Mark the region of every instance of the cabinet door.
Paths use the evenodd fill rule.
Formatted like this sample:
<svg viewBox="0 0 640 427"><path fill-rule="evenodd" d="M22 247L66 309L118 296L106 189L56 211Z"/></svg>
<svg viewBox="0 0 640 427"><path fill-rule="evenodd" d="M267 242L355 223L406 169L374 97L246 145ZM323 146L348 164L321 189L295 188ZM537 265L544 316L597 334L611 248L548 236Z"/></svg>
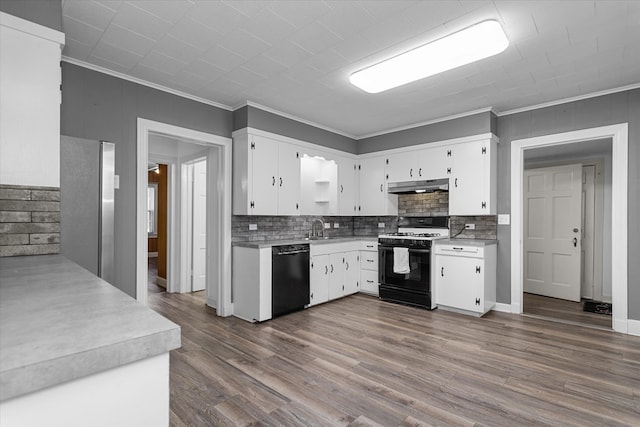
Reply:
<svg viewBox="0 0 640 427"><path fill-rule="evenodd" d="M316 305L328 301L329 297L329 255L316 255L311 258L310 271L310 306Z"/></svg>
<svg viewBox="0 0 640 427"><path fill-rule="evenodd" d="M329 283L329 300L339 298L344 295L344 282L346 261L343 253L335 253L329 255L329 272L330 276Z"/></svg>
<svg viewBox="0 0 640 427"><path fill-rule="evenodd" d="M358 215L397 215L397 195L387 193L385 174L385 157L362 158L359 164L359 192Z"/></svg>
<svg viewBox="0 0 640 427"><path fill-rule="evenodd" d="M484 215L491 214L490 210L489 189L490 184L489 155L489 145L481 142L470 142L456 145L452 148L453 155L452 166L453 171L449 188L450 215Z"/></svg>
<svg viewBox="0 0 640 427"><path fill-rule="evenodd" d="M481 273L477 272L477 267L481 269L482 260L477 258L437 255L436 258L436 303L447 306L472 311L482 311L483 301L481 301L482 293L480 289L481 277Z"/></svg>
<svg viewBox="0 0 640 427"><path fill-rule="evenodd" d="M299 147L291 144L280 142L278 150L278 174L276 184L278 188L278 215L300 215L300 154Z"/></svg>
<svg viewBox="0 0 640 427"><path fill-rule="evenodd" d="M405 152L401 153L396 153L389 156L385 159L385 171L387 182L396 182L411 181L419 179L418 168L418 160L415 152Z"/></svg>
<svg viewBox="0 0 640 427"><path fill-rule="evenodd" d="M348 252L344 254L345 264L344 291L344 295L348 295L353 294L358 292L360 287L360 273L359 256L359 252L354 251L352 252Z"/></svg>
<svg viewBox="0 0 640 427"><path fill-rule="evenodd" d="M278 187L277 183L278 179L278 148L279 142L272 139L259 136L250 136L251 146L250 150L251 160L248 172L251 174L249 195L250 197L250 214L257 215L276 215L278 212Z"/></svg>
<svg viewBox="0 0 640 427"><path fill-rule="evenodd" d="M339 158L337 162L338 166L338 214L344 216L354 216L357 212L357 163L355 159L345 158Z"/></svg>
<svg viewBox="0 0 640 427"><path fill-rule="evenodd" d="M418 153L418 175L419 179L424 180L448 178L452 175L452 168L451 161L452 152L451 148L447 146L442 146L438 147L422 149Z"/></svg>

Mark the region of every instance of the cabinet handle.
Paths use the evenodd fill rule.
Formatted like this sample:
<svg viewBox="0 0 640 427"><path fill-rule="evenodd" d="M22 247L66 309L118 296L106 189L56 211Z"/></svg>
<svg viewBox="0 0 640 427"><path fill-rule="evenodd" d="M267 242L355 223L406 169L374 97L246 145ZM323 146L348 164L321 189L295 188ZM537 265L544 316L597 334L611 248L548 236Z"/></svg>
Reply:
<svg viewBox="0 0 640 427"><path fill-rule="evenodd" d="M275 182L276 182L275 176L272 176L272 186L275 186Z"/></svg>
<svg viewBox="0 0 640 427"><path fill-rule="evenodd" d="M311 266L312 270L314 268L314 264L312 261Z"/></svg>
<svg viewBox="0 0 640 427"><path fill-rule="evenodd" d="M458 179L459 178L455 178L454 183L454 185L457 189L458 185L457 183Z"/></svg>
<svg viewBox="0 0 640 427"><path fill-rule="evenodd" d="M283 179L284 178L280 177L280 187L284 186L283 185Z"/></svg>
<svg viewBox="0 0 640 427"><path fill-rule="evenodd" d="M368 280L367 278L367 283L369 283L373 284L374 282L372 280Z"/></svg>
<svg viewBox="0 0 640 427"><path fill-rule="evenodd" d="M367 262L372 263L375 261L372 259L367 259Z"/></svg>
<svg viewBox="0 0 640 427"><path fill-rule="evenodd" d="M410 177L413 177L412 172L412 170L414 169L410 168Z"/></svg>
<svg viewBox="0 0 640 427"><path fill-rule="evenodd" d="M383 192L383 184L380 184L380 191Z"/></svg>
<svg viewBox="0 0 640 427"><path fill-rule="evenodd" d="M342 289L344 292L344 285L342 285Z"/></svg>
<svg viewBox="0 0 640 427"><path fill-rule="evenodd" d="M334 271L334 267L332 263L331 265L331 273L335 272Z"/></svg>
<svg viewBox="0 0 640 427"><path fill-rule="evenodd" d="M346 270L349 270L349 264L350 263L346 262Z"/></svg>
<svg viewBox="0 0 640 427"><path fill-rule="evenodd" d="M422 168L419 168L419 176L421 177L422 176L421 173Z"/></svg>
<svg viewBox="0 0 640 427"><path fill-rule="evenodd" d="M328 273L328 266L325 265L325 275L329 274Z"/></svg>
<svg viewBox="0 0 640 427"><path fill-rule="evenodd" d="M372 248L375 246L373 245L366 245L367 248Z"/></svg>
<svg viewBox="0 0 640 427"><path fill-rule="evenodd" d="M340 192L343 193L344 187L343 189L343 185L341 185L340 188Z"/></svg>
<svg viewBox="0 0 640 427"><path fill-rule="evenodd" d="M310 294L310 295L311 300L312 299L314 298L313 293Z"/></svg>
<svg viewBox="0 0 640 427"><path fill-rule="evenodd" d="M444 267L441 267L441 277L444 277Z"/></svg>

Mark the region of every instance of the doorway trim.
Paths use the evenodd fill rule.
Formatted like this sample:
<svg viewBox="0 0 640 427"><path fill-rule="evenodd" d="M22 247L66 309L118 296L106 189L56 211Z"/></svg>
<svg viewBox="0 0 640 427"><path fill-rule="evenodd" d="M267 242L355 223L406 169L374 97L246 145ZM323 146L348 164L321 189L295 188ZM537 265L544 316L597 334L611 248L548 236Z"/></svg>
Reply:
<svg viewBox="0 0 640 427"><path fill-rule="evenodd" d="M214 232L207 232L207 247L214 249L212 253L217 255L210 260L213 265L212 271L207 272L207 304L210 300L210 287L217 283L217 295L211 297L217 301L216 313L220 316L228 316L233 314L231 299L231 223L232 140L228 138L138 117L137 122L137 157L136 258L136 299L144 304L147 304L147 275L146 207L147 168L149 133L163 134L180 139L192 140L210 148L217 148L219 153L215 176L212 173L211 178L216 183L212 188L217 208L207 216L215 220L206 223L212 225Z"/></svg>
<svg viewBox="0 0 640 427"><path fill-rule="evenodd" d="M612 248L611 275L613 314L612 325L615 332L628 333L628 220L628 123L612 125L516 140L511 143L511 253L511 312L522 314L523 284L523 191L524 150L534 148L578 143L596 139L612 138L612 223L617 225L611 229Z"/></svg>

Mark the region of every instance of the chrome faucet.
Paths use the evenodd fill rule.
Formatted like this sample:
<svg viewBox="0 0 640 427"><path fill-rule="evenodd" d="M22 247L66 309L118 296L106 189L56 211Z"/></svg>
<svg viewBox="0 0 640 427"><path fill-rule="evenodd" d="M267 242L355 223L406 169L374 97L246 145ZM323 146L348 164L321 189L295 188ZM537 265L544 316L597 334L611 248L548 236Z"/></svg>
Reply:
<svg viewBox="0 0 640 427"><path fill-rule="evenodd" d="M324 223L323 219L319 218L317 220L316 218L312 224L312 232L311 230L312 237L319 238L324 238ZM320 224L320 229L318 232L316 229L316 224Z"/></svg>

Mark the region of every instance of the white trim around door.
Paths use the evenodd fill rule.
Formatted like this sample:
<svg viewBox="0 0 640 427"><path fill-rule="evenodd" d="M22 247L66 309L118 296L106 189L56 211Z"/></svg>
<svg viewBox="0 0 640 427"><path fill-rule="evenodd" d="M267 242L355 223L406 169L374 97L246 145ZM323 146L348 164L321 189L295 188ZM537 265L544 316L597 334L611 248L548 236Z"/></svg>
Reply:
<svg viewBox="0 0 640 427"><path fill-rule="evenodd" d="M149 133L155 133L192 141L218 151L217 162L208 171L215 172L210 175L212 202L208 221L207 248L209 261L207 267L207 304L214 305L219 316L228 316L234 313L231 300L231 221L232 139L146 119L137 118L137 172L136 245L136 299L146 305L147 299L147 253L146 208L147 168Z"/></svg>
<svg viewBox="0 0 640 427"><path fill-rule="evenodd" d="M628 138L628 123L612 125L511 141L511 215L512 219L511 232L511 312L522 314L523 271L523 179L524 151L533 148L576 143L598 139L612 138L612 225L611 229L612 249L611 257L612 261L611 272L613 315L613 330L623 333L629 333L628 303Z"/></svg>

